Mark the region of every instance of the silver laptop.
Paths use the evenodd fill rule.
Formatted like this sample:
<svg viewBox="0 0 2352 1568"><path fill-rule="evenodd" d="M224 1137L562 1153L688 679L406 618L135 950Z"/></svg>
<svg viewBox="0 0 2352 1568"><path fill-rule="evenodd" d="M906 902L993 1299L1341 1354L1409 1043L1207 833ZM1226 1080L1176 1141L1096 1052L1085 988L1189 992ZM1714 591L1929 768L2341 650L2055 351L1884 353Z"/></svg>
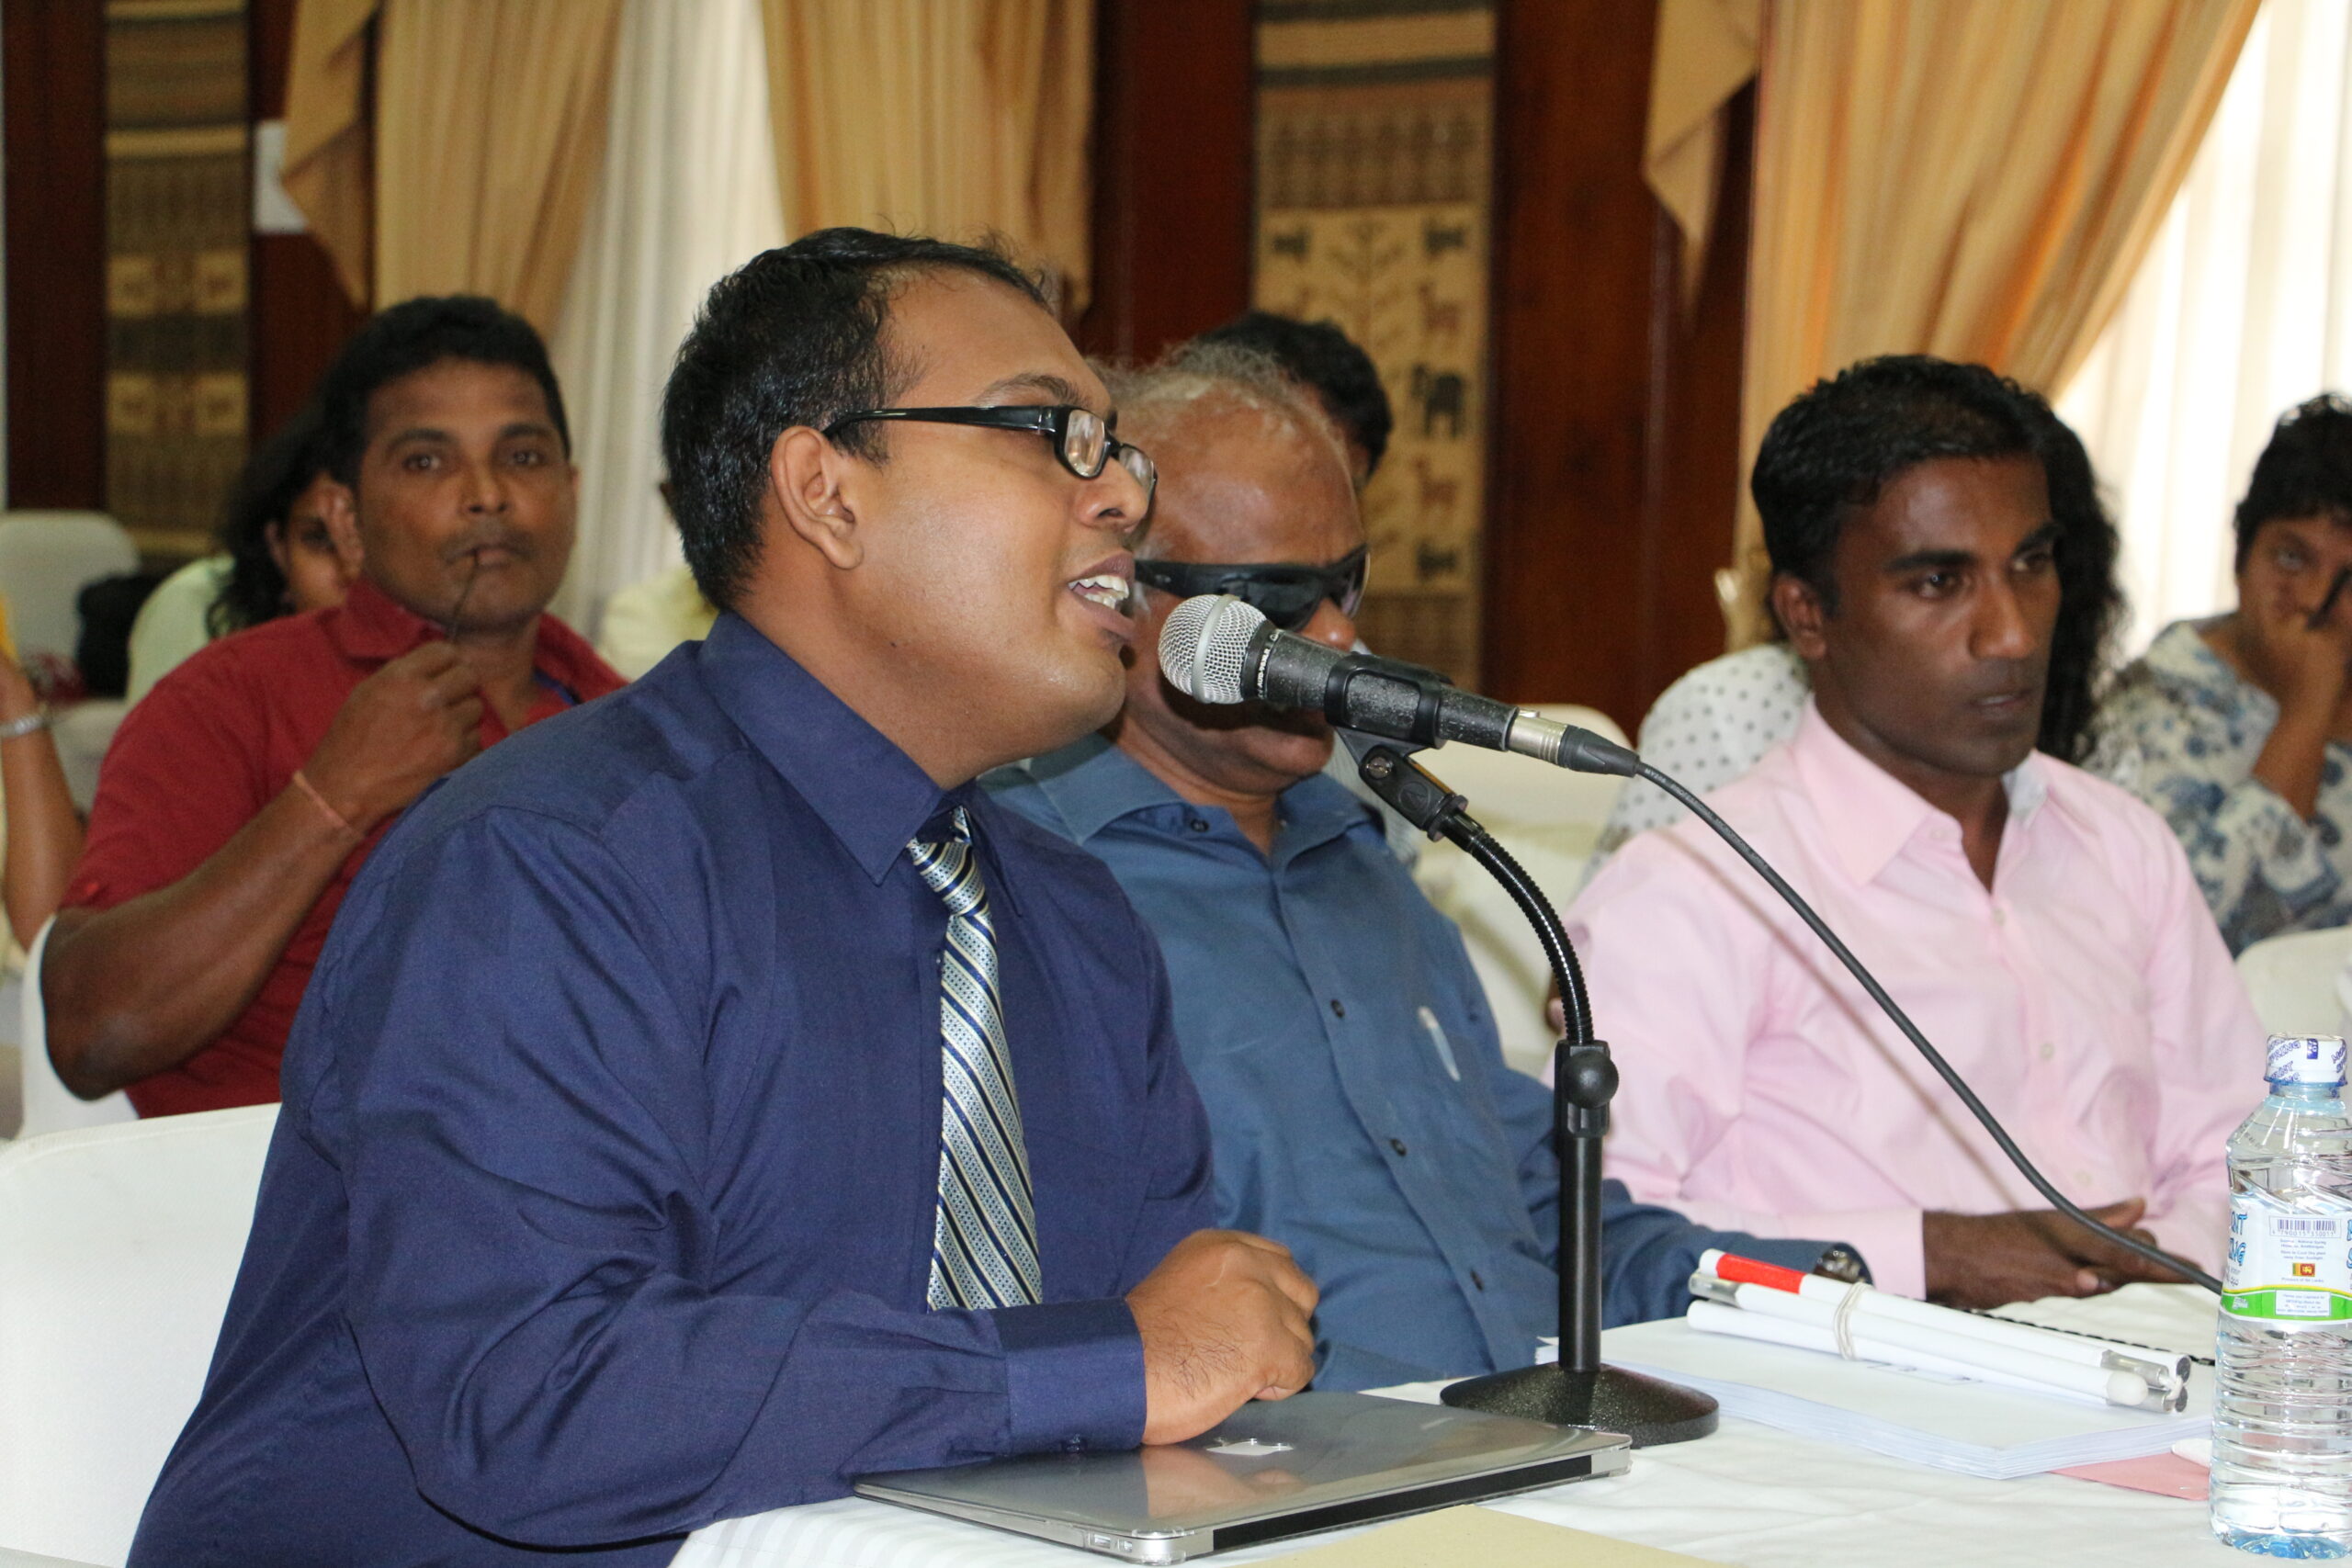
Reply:
<svg viewBox="0 0 2352 1568"><path fill-rule="evenodd" d="M1208 1553L1517 1493L1624 1470L1630 1443L1620 1435L1351 1393L1309 1392L1281 1402L1252 1403L1214 1429L1187 1442L1127 1452L1035 1455L964 1466L874 1475L855 1483L859 1495L1073 1546L1138 1563L1171 1564Z"/></svg>

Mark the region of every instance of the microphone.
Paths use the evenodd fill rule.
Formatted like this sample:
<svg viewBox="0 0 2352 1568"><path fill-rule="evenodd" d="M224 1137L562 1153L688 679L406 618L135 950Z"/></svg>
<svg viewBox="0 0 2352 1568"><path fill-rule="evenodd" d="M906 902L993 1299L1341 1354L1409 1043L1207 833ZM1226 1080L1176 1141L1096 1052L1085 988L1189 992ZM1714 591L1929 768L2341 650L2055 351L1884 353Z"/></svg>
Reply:
<svg viewBox="0 0 2352 1568"><path fill-rule="evenodd" d="M1201 701L1227 705L1254 699L1280 707L1318 709L1336 726L1429 747L1450 740L1530 756L1570 770L1640 778L1658 787L1704 823L1776 892L1830 952L1983 1127L2011 1165L2057 1212L2135 1255L2176 1272L2218 1295L2222 1283L2203 1269L2096 1219L2059 1190L2034 1165L1982 1100L1875 977L1803 897L1727 822L1679 782L1605 738L1483 696L1458 692L1441 672L1368 654L1343 653L1274 627L1255 607L1234 596L1204 594L1180 602L1163 624L1159 651L1163 672L1178 689ZM1414 820L1406 794L1381 786L1402 773L1367 773L1367 783ZM1412 792L1432 803L1453 799L1438 786ZM1568 998L1571 967L1562 975L1564 1002Z"/></svg>
<svg viewBox="0 0 2352 1568"><path fill-rule="evenodd" d="M1254 699L1277 707L1319 710L1337 728L1430 747L1452 741L1527 756L1574 771L1634 777L1640 764L1634 752L1594 733L1488 697L1460 691L1441 671L1367 653L1344 652L1274 626L1255 606L1231 595L1201 595L1180 602L1164 622L1158 649L1161 670L1177 689L1202 702L1227 705Z"/></svg>

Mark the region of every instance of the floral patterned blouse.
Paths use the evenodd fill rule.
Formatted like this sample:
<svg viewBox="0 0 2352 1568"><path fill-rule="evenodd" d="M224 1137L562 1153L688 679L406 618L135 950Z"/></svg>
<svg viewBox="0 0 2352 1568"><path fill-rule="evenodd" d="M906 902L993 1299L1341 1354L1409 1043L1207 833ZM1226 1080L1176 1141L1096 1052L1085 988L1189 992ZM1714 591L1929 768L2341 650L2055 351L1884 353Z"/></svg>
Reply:
<svg viewBox="0 0 2352 1568"><path fill-rule="evenodd" d="M2314 818L2307 823L2279 796L2250 773L2279 715L2275 699L2240 677L2204 640L2199 630L2215 623L2181 621L2167 626L2143 657L2122 670L2100 706L2097 768L2163 815L2186 850L2192 871L2233 954L2267 936L2352 923L2352 850L2343 827L2352 820L2352 745L2329 742Z"/></svg>

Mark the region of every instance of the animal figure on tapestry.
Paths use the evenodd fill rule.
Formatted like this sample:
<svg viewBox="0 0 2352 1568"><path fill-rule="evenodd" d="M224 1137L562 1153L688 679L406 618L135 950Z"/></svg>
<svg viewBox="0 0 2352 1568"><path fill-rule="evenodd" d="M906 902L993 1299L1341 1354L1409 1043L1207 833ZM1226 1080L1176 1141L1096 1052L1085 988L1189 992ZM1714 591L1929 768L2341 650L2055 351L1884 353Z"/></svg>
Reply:
<svg viewBox="0 0 2352 1568"><path fill-rule="evenodd" d="M1295 230L1271 234L1269 243L1272 254L1278 256L1289 256L1303 262L1307 259L1312 230L1303 225Z"/></svg>
<svg viewBox="0 0 2352 1568"><path fill-rule="evenodd" d="M1419 505L1425 526L1450 518L1458 502L1460 481L1453 476L1435 474L1430 468L1426 457L1417 455L1411 459L1419 492Z"/></svg>
<svg viewBox="0 0 2352 1568"><path fill-rule="evenodd" d="M1449 250L1468 250L1469 224L1442 225L1431 220L1424 223L1422 236L1425 257L1433 260Z"/></svg>
<svg viewBox="0 0 2352 1568"><path fill-rule="evenodd" d="M1414 557L1417 581L1424 585L1436 579L1453 576L1460 570L1462 553L1458 547L1441 547L1423 539L1417 545Z"/></svg>
<svg viewBox="0 0 2352 1568"><path fill-rule="evenodd" d="M1441 419L1447 424L1446 434L1452 438L1460 438L1466 415L1467 382L1461 374L1452 371L1434 371L1425 364L1413 367L1409 386L1410 395L1421 412L1423 437L1434 437Z"/></svg>
<svg viewBox="0 0 2352 1568"><path fill-rule="evenodd" d="M1462 330L1464 304L1460 301L1438 299L1430 281L1423 279L1417 286L1421 312L1422 330L1426 338L1457 337Z"/></svg>

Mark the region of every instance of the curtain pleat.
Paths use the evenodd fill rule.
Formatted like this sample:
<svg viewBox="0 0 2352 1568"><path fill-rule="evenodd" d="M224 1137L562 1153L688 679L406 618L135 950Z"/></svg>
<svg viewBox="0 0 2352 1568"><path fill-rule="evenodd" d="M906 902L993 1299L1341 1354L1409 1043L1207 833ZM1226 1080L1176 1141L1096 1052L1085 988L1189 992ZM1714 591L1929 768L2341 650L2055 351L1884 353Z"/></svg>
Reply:
<svg viewBox="0 0 2352 1568"><path fill-rule="evenodd" d="M363 307L368 302L370 276L369 137L366 115L370 30L379 0L301 0L294 20L286 104L286 139L280 183L334 263L339 281L353 302Z"/></svg>
<svg viewBox="0 0 2352 1568"><path fill-rule="evenodd" d="M386 0L379 26L376 156L376 289L384 303L423 294L476 292L489 295L552 333L602 163L620 0Z"/></svg>
<svg viewBox="0 0 2352 1568"><path fill-rule="evenodd" d="M1066 313L1081 308L1087 294L1088 135L1092 89L1092 0L763 0L776 159L787 233L849 224L964 240L992 233L1057 279Z"/></svg>

